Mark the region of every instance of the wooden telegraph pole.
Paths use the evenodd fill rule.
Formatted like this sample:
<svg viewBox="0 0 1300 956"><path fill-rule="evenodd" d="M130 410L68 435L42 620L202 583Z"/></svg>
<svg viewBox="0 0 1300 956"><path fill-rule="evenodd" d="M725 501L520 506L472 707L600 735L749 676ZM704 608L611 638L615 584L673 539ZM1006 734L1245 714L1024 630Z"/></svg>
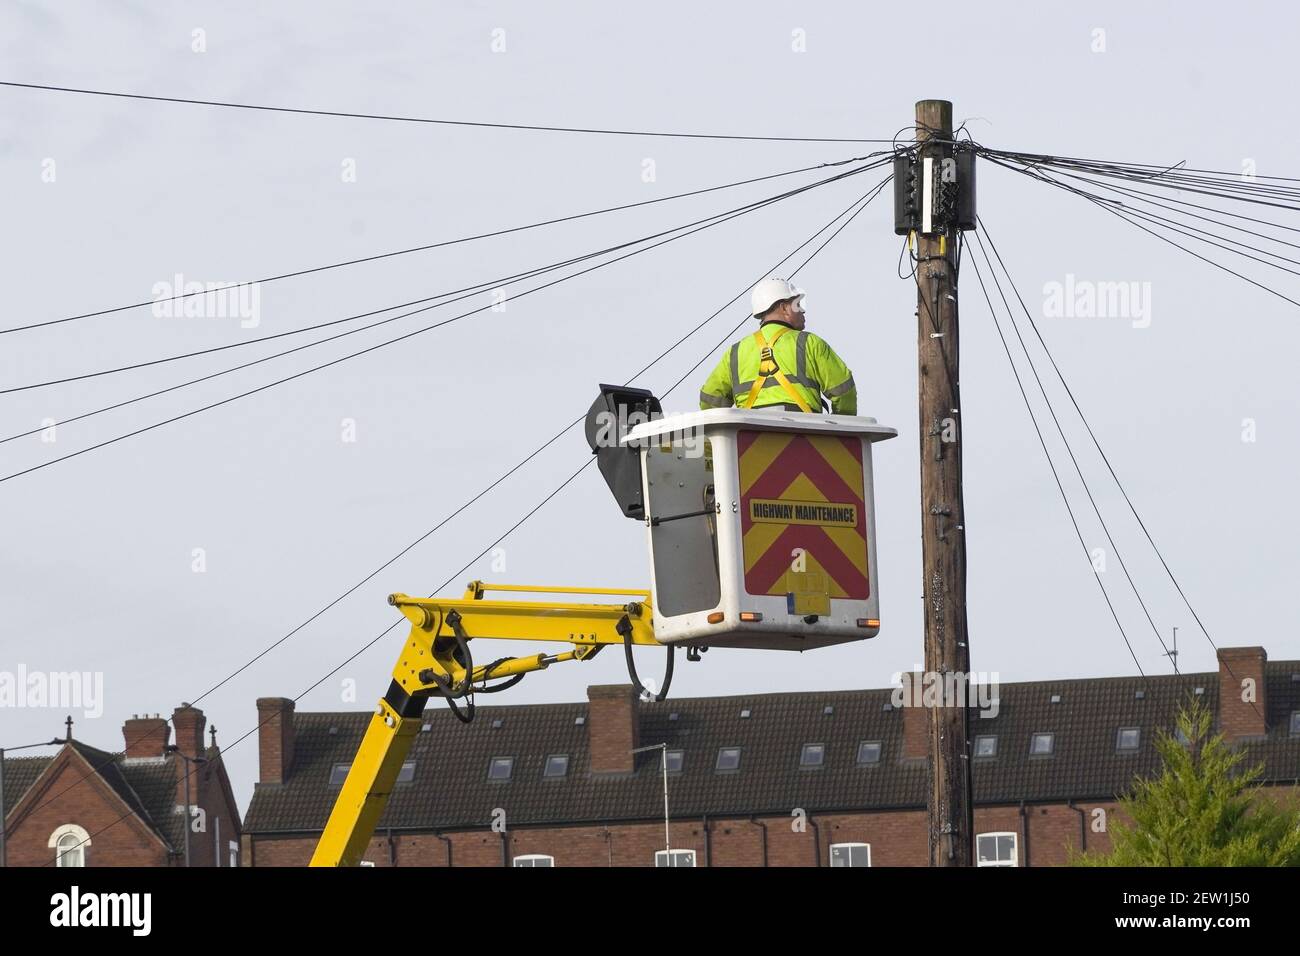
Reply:
<svg viewBox="0 0 1300 956"><path fill-rule="evenodd" d="M936 686L961 692L958 701L944 696L929 714L930 789L928 799L930 859L932 866L971 866L974 844L968 707L965 691L970 670L966 610L966 560L962 479L962 428L959 393L959 354L956 258L957 224L942 196L953 169L952 103L941 100L922 100L915 107L917 152L915 170L919 222L916 234L918 305L919 404L925 660L926 680L942 679ZM972 174L969 186L972 209L974 185Z"/></svg>

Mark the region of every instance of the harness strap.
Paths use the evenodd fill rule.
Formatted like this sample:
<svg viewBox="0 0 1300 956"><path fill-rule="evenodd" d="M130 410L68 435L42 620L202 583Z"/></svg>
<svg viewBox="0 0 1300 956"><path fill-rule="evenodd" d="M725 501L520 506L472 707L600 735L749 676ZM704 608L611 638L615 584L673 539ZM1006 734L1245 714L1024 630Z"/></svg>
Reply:
<svg viewBox="0 0 1300 956"><path fill-rule="evenodd" d="M811 408L789 381L775 360L773 349L777 341L792 329L783 326L769 342L761 328L754 333L754 338L760 350L760 362L758 374L743 405L744 408L752 408L768 378L774 378L796 405L805 413L811 413Z"/></svg>

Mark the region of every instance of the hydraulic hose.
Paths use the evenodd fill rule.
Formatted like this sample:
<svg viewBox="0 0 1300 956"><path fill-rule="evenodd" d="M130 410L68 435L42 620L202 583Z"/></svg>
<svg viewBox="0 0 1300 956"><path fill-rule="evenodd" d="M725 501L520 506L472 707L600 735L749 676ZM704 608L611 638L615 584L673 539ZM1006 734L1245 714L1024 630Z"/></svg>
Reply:
<svg viewBox="0 0 1300 956"><path fill-rule="evenodd" d="M657 694L652 695L639 679L632 654L632 627L628 616L625 612L615 628L624 640L625 658L630 679L638 696L653 702L660 702L666 699L672 680L674 669L674 645L667 645L667 660L662 690Z"/></svg>

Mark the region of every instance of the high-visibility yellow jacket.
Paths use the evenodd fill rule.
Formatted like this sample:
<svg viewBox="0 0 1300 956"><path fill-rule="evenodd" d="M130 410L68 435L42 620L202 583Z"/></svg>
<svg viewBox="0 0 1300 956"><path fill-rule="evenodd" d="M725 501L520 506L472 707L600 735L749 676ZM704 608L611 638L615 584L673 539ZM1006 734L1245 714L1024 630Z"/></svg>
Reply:
<svg viewBox="0 0 1300 956"><path fill-rule="evenodd" d="M851 371L825 341L811 332L795 330L781 323L765 323L760 330L764 343L752 334L733 344L707 379L700 393L700 409L786 405L797 409L798 403L779 379L783 377L811 412L822 408L821 394L829 398L832 413L854 415L857 411L856 389ZM778 374L761 376L763 344L769 345Z"/></svg>

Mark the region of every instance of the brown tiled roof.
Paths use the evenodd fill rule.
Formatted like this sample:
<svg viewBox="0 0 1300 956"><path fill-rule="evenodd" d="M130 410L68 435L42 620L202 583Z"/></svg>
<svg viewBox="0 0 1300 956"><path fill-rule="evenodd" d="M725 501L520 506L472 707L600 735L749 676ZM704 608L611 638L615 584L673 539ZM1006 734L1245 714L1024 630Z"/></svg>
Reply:
<svg viewBox="0 0 1300 956"><path fill-rule="evenodd" d="M674 817L826 811L924 807L928 774L922 761L901 762L903 713L889 705L892 691L884 690L788 693L685 699L639 705L641 745L665 742L684 751L683 771L668 782ZM496 807L504 809L509 827L661 818L663 809L658 752L642 753L631 776L595 777L588 772L587 727L575 721L589 714L584 703L480 707L477 720L466 727L440 705L430 705L408 759L415 761L414 780L397 785L378 828L451 829L487 826ZM980 804L1111 798L1128 790L1135 775L1152 773L1160 766L1153 739L1156 728L1171 729L1179 703L1200 688L1203 701L1217 710L1218 673L1158 677L1086 679L1003 684L996 718L971 717L971 735L997 735L997 756L974 761L975 799ZM369 720L369 713L300 713L295 716L295 759L286 783L257 786L243 825L247 833L320 831L340 789L328 783L332 766L351 762ZM1300 709L1300 661L1266 664L1269 738L1245 745L1250 763L1264 762L1266 781L1290 783L1300 776L1300 737L1288 737L1290 711ZM800 769L799 758L803 743L825 743L827 756L821 769ZM488 781L488 761L497 755L515 758L510 782ZM741 747L739 771L719 773L713 767L720 747ZM559 780L542 778L548 754L569 754L568 774ZM1141 728L1137 752L1116 753L1117 730L1129 726ZM859 742L879 740L883 748L878 765L856 764ZM1054 733L1054 753L1048 757L1029 756L1031 734Z"/></svg>
<svg viewBox="0 0 1300 956"><path fill-rule="evenodd" d="M3 769L4 781L4 804L8 811L12 811L20 799L30 788L53 759L52 756L17 758L5 756Z"/></svg>
<svg viewBox="0 0 1300 956"><path fill-rule="evenodd" d="M172 772L169 765L162 762L147 764L122 764L122 755L106 752L75 740L68 744L79 753L132 811L166 839L165 829L159 824L166 821L166 814L157 798L160 788L157 783ZM173 801L169 799L166 808L168 812ZM160 819L151 812L151 808L159 813Z"/></svg>

